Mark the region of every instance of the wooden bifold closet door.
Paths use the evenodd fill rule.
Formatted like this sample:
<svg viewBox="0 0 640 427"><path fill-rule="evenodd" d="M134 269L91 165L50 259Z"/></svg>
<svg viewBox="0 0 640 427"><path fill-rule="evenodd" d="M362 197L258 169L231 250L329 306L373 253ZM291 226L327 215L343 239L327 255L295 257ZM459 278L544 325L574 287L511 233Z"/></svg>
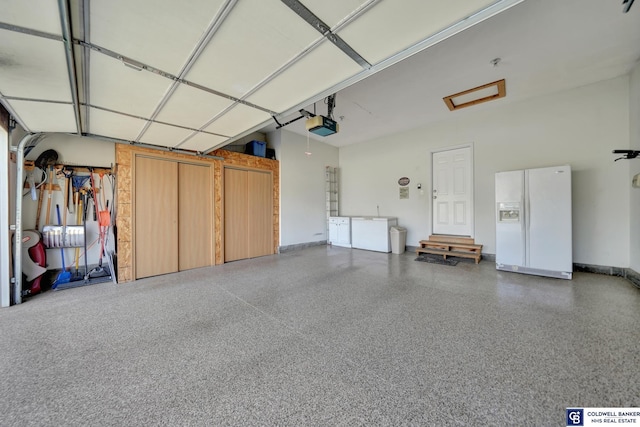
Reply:
<svg viewBox="0 0 640 427"><path fill-rule="evenodd" d="M224 256L225 262L273 254L273 179L271 173L258 171L229 168L224 169Z"/></svg>
<svg viewBox="0 0 640 427"><path fill-rule="evenodd" d="M248 219L248 205L247 192L248 178L247 171L235 169L225 168L224 181L224 256L225 262L248 258L248 239L249 233L247 225Z"/></svg>
<svg viewBox="0 0 640 427"><path fill-rule="evenodd" d="M213 265L212 176L210 167L173 161L137 156L135 166L135 277L140 278L175 272L188 269Z"/></svg>
<svg viewBox="0 0 640 427"><path fill-rule="evenodd" d="M178 271L178 162L160 160L143 157L136 157L135 172L135 248L136 278L141 278Z"/></svg>
<svg viewBox="0 0 640 427"><path fill-rule="evenodd" d="M248 176L248 210L249 214L248 219L249 240L248 249L250 258L273 254L273 204L272 175L268 173L249 171Z"/></svg>
<svg viewBox="0 0 640 427"><path fill-rule="evenodd" d="M179 203L178 209L179 221L178 233L179 249L179 271L213 265L213 249L214 243L213 232L212 195L213 191L212 184L211 168L208 166L180 163L178 167Z"/></svg>

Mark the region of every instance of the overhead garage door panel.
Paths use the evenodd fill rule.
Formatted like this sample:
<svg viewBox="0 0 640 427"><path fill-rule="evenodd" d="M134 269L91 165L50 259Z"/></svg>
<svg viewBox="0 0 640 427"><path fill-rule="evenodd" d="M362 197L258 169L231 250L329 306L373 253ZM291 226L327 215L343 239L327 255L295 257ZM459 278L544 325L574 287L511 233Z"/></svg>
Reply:
<svg viewBox="0 0 640 427"><path fill-rule="evenodd" d="M145 118L149 118L171 84L170 80L149 72L143 72L126 66L120 61L104 55L91 55L90 95L91 104L96 106Z"/></svg>
<svg viewBox="0 0 640 427"><path fill-rule="evenodd" d="M90 2L91 29L91 42L169 73L178 74L214 16L217 14L224 2L220 0L193 0L178 2L166 0L107 0Z"/></svg>
<svg viewBox="0 0 640 427"><path fill-rule="evenodd" d="M201 56L187 76L188 80L236 97L242 97L257 84L277 70L322 35L296 16L294 12L278 0L245 0L237 3Z"/></svg>
<svg viewBox="0 0 640 427"><path fill-rule="evenodd" d="M63 42L37 37L10 31L0 30L0 90L4 96L8 96L42 100L72 102Z"/></svg>
<svg viewBox="0 0 640 427"><path fill-rule="evenodd" d="M128 141L207 152L220 146L219 138L198 136L204 130L223 136L223 145L269 124L272 116L282 119L426 47L425 39L437 33L443 39L523 0L471 0L465 1L405 0L401 2L361 0L195 0L184 2L173 0L102 0L98 1L4 0L0 19L0 100L27 130L52 131L70 131L69 120L77 122L74 131L116 138L126 133ZM73 108L59 108L48 121L38 119L44 109L35 102L73 103ZM113 117L104 116L103 111L121 114L125 129L113 124ZM147 121L134 136L132 121L123 117ZM21 105L19 115L13 101L29 101L33 103ZM445 34L437 32L454 24Z"/></svg>
<svg viewBox="0 0 640 427"><path fill-rule="evenodd" d="M58 2L50 0L31 0L27 1L21 0L8 1L4 0L0 4L2 10L0 21L14 25L57 35L62 34L59 16Z"/></svg>
<svg viewBox="0 0 640 427"><path fill-rule="evenodd" d="M404 0L400 8L397 2L392 1L380 2L367 11L364 15L338 32L339 36L371 63L374 64L386 59L411 46L437 33L479 11L495 2L494 0L443 1L438 0Z"/></svg>

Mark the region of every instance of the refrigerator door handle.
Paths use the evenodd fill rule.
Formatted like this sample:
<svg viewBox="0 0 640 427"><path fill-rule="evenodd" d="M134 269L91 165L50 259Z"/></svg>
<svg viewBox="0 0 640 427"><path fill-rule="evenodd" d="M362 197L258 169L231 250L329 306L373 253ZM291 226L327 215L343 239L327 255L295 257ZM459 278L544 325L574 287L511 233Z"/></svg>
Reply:
<svg viewBox="0 0 640 427"><path fill-rule="evenodd" d="M525 206L525 219L524 223L525 229L524 250L525 266L529 266L530 262L530 252L529 248L530 234L530 209L528 193L524 196L526 197Z"/></svg>
<svg viewBox="0 0 640 427"><path fill-rule="evenodd" d="M523 201L524 211L524 219L522 222L523 230L523 234L525 237L523 244L523 250L524 266L530 266L530 252L529 248L530 234L530 208L529 185L529 175L528 170L525 170L524 181Z"/></svg>

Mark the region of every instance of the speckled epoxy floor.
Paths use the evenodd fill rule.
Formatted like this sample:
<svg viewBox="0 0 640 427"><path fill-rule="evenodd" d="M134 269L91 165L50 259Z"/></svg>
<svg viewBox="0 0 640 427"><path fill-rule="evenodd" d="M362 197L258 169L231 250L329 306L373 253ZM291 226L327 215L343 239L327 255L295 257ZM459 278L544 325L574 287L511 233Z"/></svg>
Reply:
<svg viewBox="0 0 640 427"><path fill-rule="evenodd" d="M412 253L396 255L321 246L284 254L146 279L116 286L109 283L43 294L0 313L0 425L13 425L316 425L339 426L368 425L564 425L564 407L640 407L640 290L621 278L577 272L571 282L495 271L495 264L484 261L477 265L462 262L455 267L416 262Z"/></svg>

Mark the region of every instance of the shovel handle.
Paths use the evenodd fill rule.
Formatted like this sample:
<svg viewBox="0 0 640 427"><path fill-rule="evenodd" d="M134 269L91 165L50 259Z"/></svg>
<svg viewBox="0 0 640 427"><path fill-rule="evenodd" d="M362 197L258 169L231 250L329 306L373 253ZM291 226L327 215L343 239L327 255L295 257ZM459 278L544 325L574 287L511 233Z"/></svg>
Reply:
<svg viewBox="0 0 640 427"><path fill-rule="evenodd" d="M56 204L56 209L57 215L58 225L62 225L61 222L60 209L59 204ZM61 248L62 268L63 272L66 271L65 261L64 254L64 250L65 249Z"/></svg>
<svg viewBox="0 0 640 427"><path fill-rule="evenodd" d="M45 189L45 185L40 186L40 192L39 192L37 208L36 219L36 224L35 226L36 230L39 230L41 213L42 211L42 205L44 197Z"/></svg>
<svg viewBox="0 0 640 427"><path fill-rule="evenodd" d="M48 192L47 207L45 220L45 224L48 224L50 220L51 208L51 203L53 187L53 179L54 175L53 170L53 166L50 166L49 173L49 181L47 187Z"/></svg>

